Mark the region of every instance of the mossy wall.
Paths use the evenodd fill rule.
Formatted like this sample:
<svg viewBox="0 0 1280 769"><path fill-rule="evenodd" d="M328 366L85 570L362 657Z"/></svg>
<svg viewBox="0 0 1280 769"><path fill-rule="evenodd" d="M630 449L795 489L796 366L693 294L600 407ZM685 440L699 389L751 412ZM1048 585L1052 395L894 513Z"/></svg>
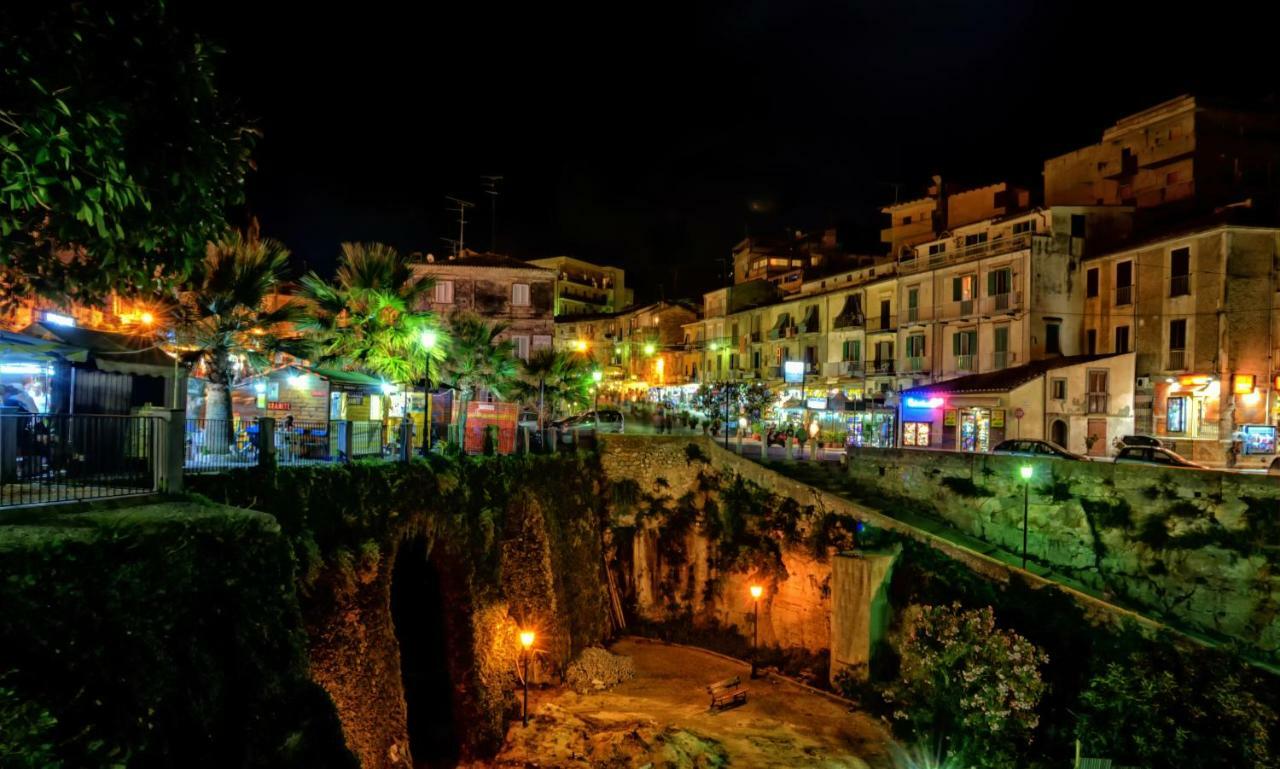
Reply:
<svg viewBox="0 0 1280 769"><path fill-rule="evenodd" d="M0 728L6 765L53 767L298 767L356 767L356 760L345 747L336 712L324 690L311 681L288 541L272 516L200 503L170 503L77 514L36 511L0 527Z"/></svg>
<svg viewBox="0 0 1280 769"><path fill-rule="evenodd" d="M609 631L601 540L604 481L597 457L585 454L542 457L433 458L406 464L360 463L344 466L281 468L273 472L250 471L191 479L190 486L219 501L251 507L275 515L291 546L298 569L298 586L314 675L336 702L348 743L366 768L410 765L399 651L390 610L390 588L394 564L402 544L423 537L444 591L455 711L466 728L460 735L464 757L486 756L501 744L506 718L513 715L518 626L537 628L541 675L550 676L580 648L601 642Z"/></svg>

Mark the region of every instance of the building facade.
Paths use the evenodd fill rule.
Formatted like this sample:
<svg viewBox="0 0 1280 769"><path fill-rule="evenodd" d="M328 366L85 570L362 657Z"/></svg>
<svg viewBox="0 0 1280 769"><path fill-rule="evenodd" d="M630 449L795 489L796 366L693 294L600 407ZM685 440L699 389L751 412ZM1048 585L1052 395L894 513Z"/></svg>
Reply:
<svg viewBox="0 0 1280 769"><path fill-rule="evenodd" d="M626 286L625 271L621 268L599 265L566 256L529 260L529 264L550 270L556 274L555 285L554 316L558 317L574 315L594 315L614 313L629 307L633 302L633 291Z"/></svg>
<svg viewBox="0 0 1280 769"><path fill-rule="evenodd" d="M471 313L506 326L499 338L512 341L518 358L527 359L531 351L552 346L555 332L553 315L556 278L555 272L504 255L468 252L456 258L413 264L414 279L432 278L435 283L433 290L427 293L418 309L433 311L446 321L456 313Z"/></svg>

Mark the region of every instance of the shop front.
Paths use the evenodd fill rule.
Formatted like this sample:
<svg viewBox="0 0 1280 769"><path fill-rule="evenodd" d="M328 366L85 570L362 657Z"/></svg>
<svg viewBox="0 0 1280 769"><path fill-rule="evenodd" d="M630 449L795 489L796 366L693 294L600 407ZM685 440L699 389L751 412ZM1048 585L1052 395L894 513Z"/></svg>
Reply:
<svg viewBox="0 0 1280 769"><path fill-rule="evenodd" d="M1205 373L1193 373L1167 379L1156 383L1153 404L1153 419L1156 435L1172 450L1196 461L1220 465L1226 463L1229 435L1223 436L1221 429L1221 412L1222 388L1217 376Z"/></svg>

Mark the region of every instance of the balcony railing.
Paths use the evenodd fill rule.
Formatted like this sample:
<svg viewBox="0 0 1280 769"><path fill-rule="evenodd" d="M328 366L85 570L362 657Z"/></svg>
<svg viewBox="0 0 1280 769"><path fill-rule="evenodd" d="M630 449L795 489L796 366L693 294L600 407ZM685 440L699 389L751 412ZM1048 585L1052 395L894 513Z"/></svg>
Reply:
<svg viewBox="0 0 1280 769"><path fill-rule="evenodd" d="M833 328L838 329L860 327L865 324L865 316L861 314L847 313L842 313L834 318Z"/></svg>
<svg viewBox="0 0 1280 769"><path fill-rule="evenodd" d="M930 362L928 358L924 356L909 356L904 359L903 366L904 373L927 373L930 369Z"/></svg>
<svg viewBox="0 0 1280 769"><path fill-rule="evenodd" d="M1087 393L1087 408L1089 414L1104 414L1108 413L1108 395L1105 391L1098 393Z"/></svg>
<svg viewBox="0 0 1280 769"><path fill-rule="evenodd" d="M1118 306L1124 306L1132 303L1132 285L1128 285L1124 286L1116 286L1115 303Z"/></svg>
<svg viewBox="0 0 1280 769"><path fill-rule="evenodd" d="M988 315L1006 312L1013 312L1022 308L1022 296L1020 291L1011 291L982 298L983 312Z"/></svg>
<svg viewBox="0 0 1280 769"><path fill-rule="evenodd" d="M987 362L989 370L1001 370L1009 367L1015 365L1017 361L1017 357L1016 353L1009 351L994 351Z"/></svg>
<svg viewBox="0 0 1280 769"><path fill-rule="evenodd" d="M957 372L963 372L970 373L976 371L975 360L976 356L972 354L955 355L955 366L954 370Z"/></svg>
<svg viewBox="0 0 1280 769"><path fill-rule="evenodd" d="M873 315L868 318L866 324L866 330L870 332L891 331L897 328L896 316L892 315Z"/></svg>
<svg viewBox="0 0 1280 769"><path fill-rule="evenodd" d="M1002 237L971 245L954 247L948 243L950 250L939 254L925 255L913 254L910 258L899 261L897 267L899 274L907 274L968 261L977 258L1012 252L1030 248L1035 234L1027 233L1008 237Z"/></svg>
<svg viewBox="0 0 1280 769"><path fill-rule="evenodd" d="M1175 371L1187 369L1187 357L1185 349L1172 349L1167 351L1166 366L1167 370Z"/></svg>
<svg viewBox="0 0 1280 769"><path fill-rule="evenodd" d="M909 307L906 309L905 320L906 323L914 323L931 320L932 316L932 308L926 307L918 307Z"/></svg>
<svg viewBox="0 0 1280 769"><path fill-rule="evenodd" d="M29 414L0 414L0 507L49 504L150 493L157 490L157 470L168 423L159 417L134 416Z"/></svg>
<svg viewBox="0 0 1280 769"><path fill-rule="evenodd" d="M769 331L769 339L775 340L794 337L797 333L797 327L794 325L788 325L774 328Z"/></svg>
<svg viewBox="0 0 1280 769"><path fill-rule="evenodd" d="M875 374L893 374L895 370L894 360L885 360L875 360L867 362L868 373Z"/></svg>
<svg viewBox="0 0 1280 769"><path fill-rule="evenodd" d="M1190 275L1174 275L1170 277L1170 297L1184 296L1190 294Z"/></svg>
<svg viewBox="0 0 1280 769"><path fill-rule="evenodd" d="M760 331L756 330L757 331L751 331L748 336L749 342L753 344L757 344L761 342L762 335Z"/></svg>

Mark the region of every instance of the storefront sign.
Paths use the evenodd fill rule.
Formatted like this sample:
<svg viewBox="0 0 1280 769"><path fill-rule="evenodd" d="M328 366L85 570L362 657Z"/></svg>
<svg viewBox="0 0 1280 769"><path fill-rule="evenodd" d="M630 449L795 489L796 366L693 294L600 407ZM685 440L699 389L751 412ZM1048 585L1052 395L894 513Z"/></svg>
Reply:
<svg viewBox="0 0 1280 769"><path fill-rule="evenodd" d="M796 360L798 361L785 361L783 365L784 382L789 383L803 383L805 376L805 362Z"/></svg>
<svg viewBox="0 0 1280 769"><path fill-rule="evenodd" d="M957 423L957 410L953 409L949 409L944 412L944 426L951 427L955 427Z"/></svg>
<svg viewBox="0 0 1280 769"><path fill-rule="evenodd" d="M269 401L266 405L267 410L272 411L286 411L291 410L291 402Z"/></svg>
<svg viewBox="0 0 1280 769"><path fill-rule="evenodd" d="M1247 455L1262 454L1276 454L1277 432L1275 426L1267 425L1245 425L1242 430L1243 444L1243 453Z"/></svg>
<svg viewBox="0 0 1280 769"><path fill-rule="evenodd" d="M1254 391L1256 379L1254 375L1246 374L1236 374L1233 378L1233 393L1239 395L1250 394Z"/></svg>
<svg viewBox="0 0 1280 769"><path fill-rule="evenodd" d="M1005 425L1005 409L996 409L992 411L991 422L991 428L1003 428Z"/></svg>
<svg viewBox="0 0 1280 769"><path fill-rule="evenodd" d="M806 408L813 410L826 410L828 406L828 398L808 398L806 402Z"/></svg>
<svg viewBox="0 0 1280 769"><path fill-rule="evenodd" d="M925 398L913 396L909 396L905 398L905 405L910 408L934 409L944 405L944 398L936 396Z"/></svg>

